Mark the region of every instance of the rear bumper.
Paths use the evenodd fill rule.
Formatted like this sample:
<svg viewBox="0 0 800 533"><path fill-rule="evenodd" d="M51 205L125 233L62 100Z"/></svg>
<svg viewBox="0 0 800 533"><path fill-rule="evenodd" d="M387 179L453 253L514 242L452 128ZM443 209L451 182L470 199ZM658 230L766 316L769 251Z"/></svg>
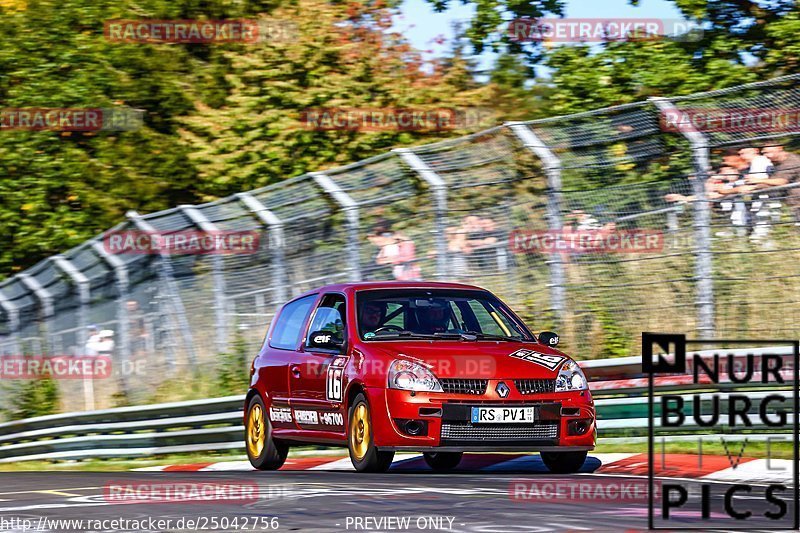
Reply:
<svg viewBox="0 0 800 533"><path fill-rule="evenodd" d="M521 394L515 390L505 399L483 395L475 395L436 393L412 393L408 391L372 388L367 391L372 410L375 446L384 450L435 451L586 451L594 449L596 434L595 411L589 391L559 393ZM470 419L471 408L478 406L521 407L535 407L536 418L534 424L473 424ZM407 421L421 422L425 428L421 435L409 435L404 425ZM578 421L584 430L581 434L574 434ZM493 391L494 387L491 383L488 390Z"/></svg>

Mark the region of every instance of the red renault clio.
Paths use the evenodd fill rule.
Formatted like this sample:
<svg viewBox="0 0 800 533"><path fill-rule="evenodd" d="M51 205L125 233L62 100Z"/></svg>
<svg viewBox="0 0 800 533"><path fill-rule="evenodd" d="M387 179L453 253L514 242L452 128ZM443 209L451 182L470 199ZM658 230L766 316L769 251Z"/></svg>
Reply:
<svg viewBox="0 0 800 533"><path fill-rule="evenodd" d="M388 469L397 450L422 452L426 461L435 471L456 468L464 452L538 451L549 470L558 473L576 472L596 443L595 409L585 376L575 361L555 348L559 336L546 331L535 337L512 311L492 293L477 287L460 284L424 282L366 282L326 286L298 297L284 305L274 319L261 350L252 365L250 388L245 401L245 439L248 456L255 469L280 469L291 445L316 444L348 447L351 460L357 471L380 472Z"/></svg>

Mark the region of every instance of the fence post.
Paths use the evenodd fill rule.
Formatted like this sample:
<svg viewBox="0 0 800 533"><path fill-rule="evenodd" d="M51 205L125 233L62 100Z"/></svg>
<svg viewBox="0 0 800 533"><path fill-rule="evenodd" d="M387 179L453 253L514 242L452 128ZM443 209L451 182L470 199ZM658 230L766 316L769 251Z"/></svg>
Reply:
<svg viewBox="0 0 800 533"><path fill-rule="evenodd" d="M119 354L119 358L122 363L120 373L120 380L122 392L126 397L129 393L127 375L128 367L127 363L131 358L131 349L129 319L127 306L129 283L128 269L124 261L115 255L106 250L102 242L93 241L92 248L99 258L107 264L114 271L117 288L117 310L118 334L115 341L115 352Z"/></svg>
<svg viewBox="0 0 800 533"><path fill-rule="evenodd" d="M81 355L85 355L84 351L87 339L86 332L87 327L86 312L86 308L90 299L90 283L87 277L81 272L70 262L64 257L60 255L52 256L53 263L55 267L69 277L74 283L78 290L79 296L78 325L79 329L76 338ZM83 380L84 392L84 405L86 410L93 410L95 407L95 396L93 382L91 377L84 376Z"/></svg>
<svg viewBox="0 0 800 533"><path fill-rule="evenodd" d="M18 334L20 325L19 316L19 308L5 296L0 289L0 306L5 312L7 319L9 331L9 336L11 339L11 349L13 355L21 355Z"/></svg>
<svg viewBox="0 0 800 533"><path fill-rule="evenodd" d="M285 262L285 252L284 223L273 212L268 209L257 199L249 193L239 193L235 196L264 224L269 228L269 244L272 260L272 279L276 298L280 304L287 299L287 293L288 279Z"/></svg>
<svg viewBox="0 0 800 533"><path fill-rule="evenodd" d="M212 259L213 274L212 272L215 316L216 342L217 353L223 353L227 351L228 341L227 307L223 257L218 253L214 253ZM217 226L213 223L196 207L188 205L178 207L201 231L214 235L220 232Z"/></svg>
<svg viewBox="0 0 800 533"><path fill-rule="evenodd" d="M427 183L433 196L436 212L436 224L435 235L437 255L436 268L436 277L440 279L448 278L448 250L445 230L447 222L447 186L445 181L426 163L415 153L409 149L402 148L394 150L407 165L413 171L423 180Z"/></svg>
<svg viewBox="0 0 800 533"><path fill-rule="evenodd" d="M693 220L695 241L695 254L696 258L695 271L697 286L696 302L697 308L698 331L701 338L713 338L715 334L715 319L713 281L713 260L711 250L710 222L711 208L706 199L705 186L710 170L710 161L709 146L706 136L691 125L691 120L682 120L678 123L682 124L681 133L690 143L696 175L695 179L691 180L695 199ZM668 113L674 116L683 116L682 112L668 99L660 97L653 97L649 99L662 113Z"/></svg>
<svg viewBox="0 0 800 533"><path fill-rule="evenodd" d="M71 263L68 259L61 255L57 255L52 257L53 262L55 267L69 277L77 289L79 298L78 321L77 319L79 329L76 337L76 341L80 349L84 349L87 338L87 309L90 299L90 282L88 278Z"/></svg>
<svg viewBox="0 0 800 533"><path fill-rule="evenodd" d="M16 275L26 288L30 290L38 301L41 313L39 317L40 321L40 331L44 339L44 351L51 354L51 343L49 337L48 318L54 315L53 295L45 288L32 276L24 272Z"/></svg>
<svg viewBox="0 0 800 533"><path fill-rule="evenodd" d="M358 203L352 198L337 184L328 176L323 173L317 172L308 173L317 185L326 193L330 195L342 208L347 219L348 229L348 258L351 281L360 281L362 277L360 265L359 239L360 225Z"/></svg>
<svg viewBox="0 0 800 533"><path fill-rule="evenodd" d="M191 327L188 321L183 303L178 289L175 285L171 261L167 251L162 249L160 253L160 267L158 274L162 281L162 285L166 291L168 300L174 308L175 314L178 320L179 330L186 348L190 365L195 369L197 360L195 347L192 338ZM126 217L140 230L152 234L160 234L152 225L147 222L135 211L131 210L126 213ZM175 362L170 354L167 361L170 367L174 367Z"/></svg>
<svg viewBox="0 0 800 533"><path fill-rule="evenodd" d="M506 124L523 144L525 148L531 151L543 164L548 186L547 210L548 226L550 230L561 231L563 227L562 216L562 197L561 164L559 159L533 131L523 122L508 122ZM565 324L566 312L566 281L564 269L560 254L553 253L547 262L550 270L551 283L550 287L551 299L551 306L555 313L559 326Z"/></svg>

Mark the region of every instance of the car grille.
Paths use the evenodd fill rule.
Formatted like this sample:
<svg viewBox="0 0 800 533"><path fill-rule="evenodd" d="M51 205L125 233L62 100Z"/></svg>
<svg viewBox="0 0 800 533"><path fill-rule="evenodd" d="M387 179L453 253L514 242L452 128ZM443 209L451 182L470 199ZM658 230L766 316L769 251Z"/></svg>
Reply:
<svg viewBox="0 0 800 533"><path fill-rule="evenodd" d="M443 423L441 429L441 438L446 440L483 442L504 441L531 441L555 439L558 437L558 422L543 422L541 423L524 425L518 424L498 424L475 426L469 423Z"/></svg>
<svg viewBox="0 0 800 533"><path fill-rule="evenodd" d="M520 394L550 393L555 391L555 380L545 379L523 379L519 380L515 380L515 385Z"/></svg>
<svg viewBox="0 0 800 533"><path fill-rule="evenodd" d="M443 391L447 393L460 394L483 395L485 392L488 385L488 380L482 379L440 379L440 381Z"/></svg>

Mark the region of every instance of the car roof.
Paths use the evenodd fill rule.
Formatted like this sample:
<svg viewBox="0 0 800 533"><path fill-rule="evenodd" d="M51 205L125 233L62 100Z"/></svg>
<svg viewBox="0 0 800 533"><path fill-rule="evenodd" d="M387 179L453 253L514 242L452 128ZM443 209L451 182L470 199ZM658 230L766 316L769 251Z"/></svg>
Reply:
<svg viewBox="0 0 800 533"><path fill-rule="evenodd" d="M327 285L307 292L295 298L300 298L307 295L325 292L339 292L350 293L363 290L382 289L453 289L486 291L487 290L477 286L459 283L419 281L362 281Z"/></svg>

